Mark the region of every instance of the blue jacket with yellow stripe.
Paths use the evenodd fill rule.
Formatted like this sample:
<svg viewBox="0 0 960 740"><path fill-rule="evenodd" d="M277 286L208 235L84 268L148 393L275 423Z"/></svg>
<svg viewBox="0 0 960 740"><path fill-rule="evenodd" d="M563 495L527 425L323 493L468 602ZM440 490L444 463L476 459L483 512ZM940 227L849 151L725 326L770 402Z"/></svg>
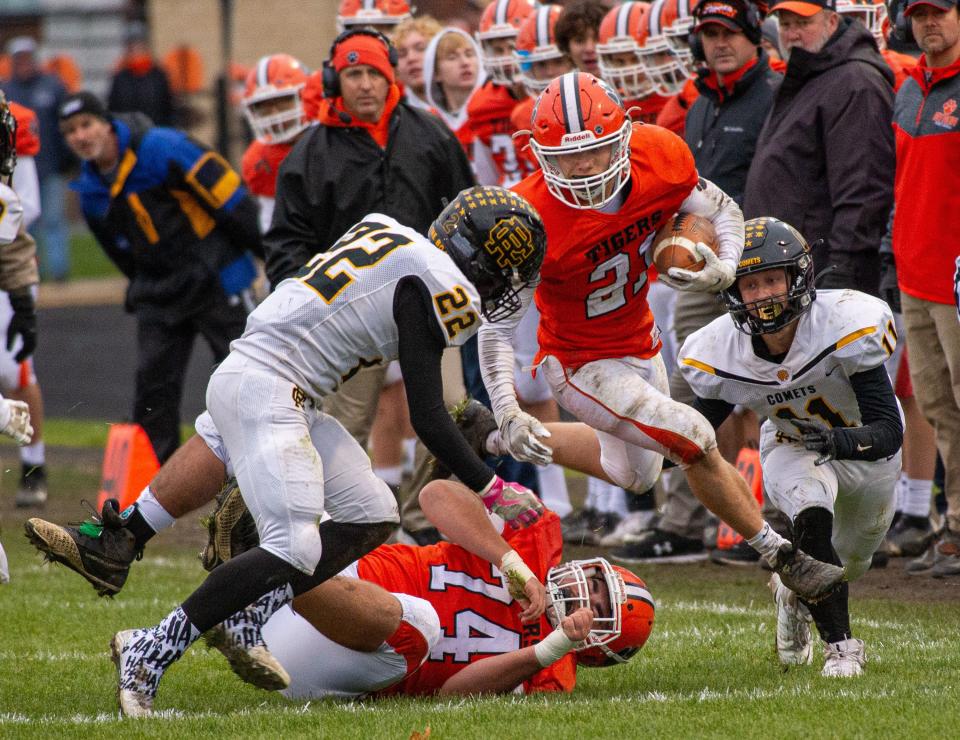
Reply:
<svg viewBox="0 0 960 740"><path fill-rule="evenodd" d="M206 309L218 296L238 294L249 287L255 275L250 252L263 256L257 221L257 206L242 185L239 175L222 157L174 129L153 126L145 115L114 115L112 123L119 147L118 165L113 173L102 174L93 162L84 162L79 176L70 186L79 193L83 215L105 252L130 281L126 305L140 316L173 323Z"/></svg>

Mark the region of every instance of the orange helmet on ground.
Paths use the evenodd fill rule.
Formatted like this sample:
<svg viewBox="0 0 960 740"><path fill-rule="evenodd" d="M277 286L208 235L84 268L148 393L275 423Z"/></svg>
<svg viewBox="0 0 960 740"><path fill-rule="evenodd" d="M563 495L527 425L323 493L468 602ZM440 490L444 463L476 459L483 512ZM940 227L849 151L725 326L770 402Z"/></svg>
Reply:
<svg viewBox="0 0 960 740"><path fill-rule="evenodd" d="M641 60L640 52L646 39L647 18L650 8L650 2L625 2L610 10L602 21L599 29L597 49L601 74L604 80L613 86L621 96L628 100L641 100L654 92L654 85L647 76ZM633 54L634 63L624 64L620 55Z"/></svg>
<svg viewBox="0 0 960 740"><path fill-rule="evenodd" d="M595 612L591 634L574 649L578 664L588 667L604 667L626 662L642 648L651 633L655 616L655 604L643 580L627 569L612 565L602 556L586 560L576 560L551 568L547 575L548 619L557 626L563 618L580 608L589 608ZM605 613L600 606L607 606Z"/></svg>
<svg viewBox="0 0 960 740"><path fill-rule="evenodd" d="M597 209L610 202L628 181L630 172L629 144L632 128L619 96L606 82L585 72L573 71L551 81L535 103L532 119L531 148L543 172L549 191L565 204L577 209ZM609 164L599 172L576 171L584 163L574 163L571 156L601 148L610 147Z"/></svg>
<svg viewBox="0 0 960 740"><path fill-rule="evenodd" d="M513 53L521 24L534 12L535 7L532 0L495 0L487 6L482 15L476 37L481 49L481 58L487 77L497 84L512 85L518 72L517 62ZM496 53L491 47L491 42L508 39L511 47L507 53Z"/></svg>
<svg viewBox="0 0 960 740"><path fill-rule="evenodd" d="M874 37L880 49L884 49L886 45L885 23L888 15L887 8L883 0L837 0L836 9L838 13L851 16L856 19L861 20Z"/></svg>
<svg viewBox="0 0 960 740"><path fill-rule="evenodd" d="M302 92L310 72L298 60L287 54L274 54L260 58L255 66L247 75L242 103L245 116L256 138L264 143L274 144L292 140L308 126L303 107Z"/></svg>
<svg viewBox="0 0 960 740"><path fill-rule="evenodd" d="M549 80L538 80L531 75L532 63L564 58L564 54L557 45L554 32L556 23L563 10L561 5L541 5L522 22L518 33L514 55L520 69L515 78L522 82L530 95L537 95L549 85Z"/></svg>
<svg viewBox="0 0 960 740"><path fill-rule="evenodd" d="M411 11L409 3L404 0L341 0L338 9L336 20L338 34L351 28L371 26L382 32L388 32L395 26L411 17Z"/></svg>

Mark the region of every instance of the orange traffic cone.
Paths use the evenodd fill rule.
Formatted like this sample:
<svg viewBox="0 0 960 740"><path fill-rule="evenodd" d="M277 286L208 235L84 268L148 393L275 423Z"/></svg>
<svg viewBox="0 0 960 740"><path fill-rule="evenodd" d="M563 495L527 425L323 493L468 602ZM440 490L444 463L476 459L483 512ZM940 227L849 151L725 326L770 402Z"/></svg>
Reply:
<svg viewBox="0 0 960 740"><path fill-rule="evenodd" d="M740 452L736 461L736 468L747 483L758 503L762 506L763 502L763 493L762 472L759 453L758 449L743 447ZM717 550L728 550L739 544L744 539L728 525L721 521L717 533Z"/></svg>
<svg viewBox="0 0 960 740"><path fill-rule="evenodd" d="M140 493L159 470L160 465L148 436L138 423L112 424L108 437L102 471L102 477L97 504L98 512L108 498L114 498L119 501L121 511L136 501Z"/></svg>

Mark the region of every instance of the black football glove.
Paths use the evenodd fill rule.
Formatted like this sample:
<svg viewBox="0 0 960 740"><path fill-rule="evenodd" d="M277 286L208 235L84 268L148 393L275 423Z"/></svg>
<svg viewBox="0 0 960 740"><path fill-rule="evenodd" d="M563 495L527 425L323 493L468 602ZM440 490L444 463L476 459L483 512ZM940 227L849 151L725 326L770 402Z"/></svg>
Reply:
<svg viewBox="0 0 960 740"><path fill-rule="evenodd" d="M806 449L821 454L815 462L816 467L837 458L837 443L835 431L822 424L807 419L791 419L791 423L800 431L800 440Z"/></svg>
<svg viewBox="0 0 960 740"><path fill-rule="evenodd" d="M890 253L881 253L879 293L881 299L887 302L891 309L896 313L902 313L896 269L893 255Z"/></svg>
<svg viewBox="0 0 960 740"><path fill-rule="evenodd" d="M14 359L18 362L22 362L31 356L36 348L37 340L37 324L34 299L29 289L24 289L15 293L10 293L9 298L13 313L7 331L7 338L6 347L8 351L12 350L17 336L21 337L22 345Z"/></svg>

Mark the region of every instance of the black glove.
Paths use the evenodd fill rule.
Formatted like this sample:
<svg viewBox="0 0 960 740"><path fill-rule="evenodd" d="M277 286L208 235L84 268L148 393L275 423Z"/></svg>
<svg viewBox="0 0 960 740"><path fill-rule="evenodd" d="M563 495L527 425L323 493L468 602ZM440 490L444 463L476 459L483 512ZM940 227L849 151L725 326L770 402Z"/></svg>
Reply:
<svg viewBox="0 0 960 740"><path fill-rule="evenodd" d="M836 458L837 454L836 431L814 421L803 419L791 419L791 423L797 428L801 435L800 439L806 449L812 451L820 453L820 457L815 461L815 465L819 466Z"/></svg>
<svg viewBox="0 0 960 740"><path fill-rule="evenodd" d="M896 313L902 313L896 269L894 258L892 253L882 253L881 258L879 291L880 297L887 302L891 309Z"/></svg>
<svg viewBox="0 0 960 740"><path fill-rule="evenodd" d="M14 360L22 362L31 356L36 348L37 340L37 325L34 299L28 287L15 293L9 293L10 304L13 310L13 315L8 326L6 348L11 351L18 334L22 339L22 345Z"/></svg>

